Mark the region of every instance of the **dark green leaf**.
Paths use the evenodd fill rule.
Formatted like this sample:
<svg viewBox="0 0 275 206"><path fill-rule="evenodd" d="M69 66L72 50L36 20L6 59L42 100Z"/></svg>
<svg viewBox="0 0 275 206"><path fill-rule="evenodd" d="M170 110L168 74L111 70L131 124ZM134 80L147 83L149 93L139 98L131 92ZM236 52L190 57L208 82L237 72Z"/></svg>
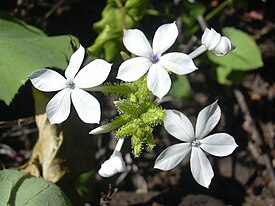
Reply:
<svg viewBox="0 0 275 206"><path fill-rule="evenodd" d="M133 0L119 1L109 0L107 5L104 9L102 13L102 17L100 21L96 22L93 26L94 30L99 34L95 41L88 49L89 55L99 58L103 58L109 61L113 60L117 55L118 57L119 52L122 48L122 43L123 29L131 28L137 24L142 18L146 11L147 5L148 0Z"/></svg>
<svg viewBox="0 0 275 206"><path fill-rule="evenodd" d="M178 97L185 99L189 97L191 91L191 87L187 78L185 77L187 76L177 76L177 79L174 81L173 82L171 89L169 93L170 95Z"/></svg>
<svg viewBox="0 0 275 206"><path fill-rule="evenodd" d="M2 88L0 91L0 100L3 100L7 105L10 103L20 87L27 81L30 73L38 69L46 67L55 67L65 69L69 59L73 52L70 45L71 41L78 42L76 38L71 36L64 36L48 37L40 30L34 27L28 25L12 17L2 14L0 17L6 17L1 19L0 20L0 87Z"/></svg>
<svg viewBox="0 0 275 206"><path fill-rule="evenodd" d="M10 169L0 170L0 205L14 205L18 206L29 205L35 205L46 206L50 205L59 206L70 206L71 204L69 200L63 192L57 185L42 178L35 177L19 171Z"/></svg>

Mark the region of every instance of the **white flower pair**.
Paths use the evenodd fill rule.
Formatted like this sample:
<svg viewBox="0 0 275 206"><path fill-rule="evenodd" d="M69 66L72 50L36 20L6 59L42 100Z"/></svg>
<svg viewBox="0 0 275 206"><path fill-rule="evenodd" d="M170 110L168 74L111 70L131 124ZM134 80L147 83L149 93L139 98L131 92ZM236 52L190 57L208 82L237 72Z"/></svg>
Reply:
<svg viewBox="0 0 275 206"><path fill-rule="evenodd" d="M132 53L139 56L123 62L119 68L117 78L129 82L137 80L148 72L147 81L147 85L150 91L155 95L160 98L166 95L170 89L171 85L171 81L167 70L180 75L187 74L197 69L192 59L196 57L207 50L211 50L217 55L224 55L235 48L228 38L223 37L212 29L206 29L202 37L202 45L189 55L177 52L161 55L172 46L176 39L178 34L178 30L175 23L161 25L154 35L152 47L150 45L144 34L139 30L125 30L123 40L125 47ZM90 94L84 90L92 91L97 89L95 87L103 83L109 75L111 68L111 64L103 60L98 59L93 61L79 71L85 52L84 48L80 45L79 49L72 55L68 66L65 72L65 78L57 72L47 69L42 69L35 72L30 75L30 79L32 83L37 89L47 92L59 91L48 103L46 109L49 121L53 124L57 124L66 120L69 115L72 102L81 120L87 123L99 123L101 110L99 102ZM225 133L216 134L205 137L215 126L218 122L220 118L220 109L216 101L199 113L195 132L188 118L182 114L174 110L165 110L164 127L172 135L178 139L187 142L171 146L164 150L156 160L155 167L164 170L168 170L174 168L191 151L191 171L196 181L203 186L208 187L213 176L213 171L209 162L203 152L202 149L211 154L219 156L224 156L230 154L237 146L233 138L229 135ZM111 176L119 172L125 171L125 164L122 158L120 148L115 150L112 156L102 164L99 174L105 177ZM119 140L118 145L122 145L121 141Z"/></svg>
<svg viewBox="0 0 275 206"><path fill-rule="evenodd" d="M210 30L206 29L202 37L202 43L203 45L189 55L177 52L168 53L164 55L161 54L173 45L178 35L178 30L175 23L165 24L159 27L154 35L152 48L141 30L133 29L125 30L123 40L125 47L131 52L139 56L123 62L119 68L117 78L129 82L134 81L140 78L148 72L147 81L147 85L150 91L155 95L160 98L166 95L170 89L171 85L171 80L167 71L168 70L180 75L189 73L197 69L192 60L194 58L206 50L211 50L218 55L224 55L235 48L228 38L223 37L212 29ZM61 123L66 120L69 115L72 102L81 120L87 123L99 123L101 111L99 102L91 95L84 90L96 90L95 87L103 83L109 75L112 66L104 60L99 59L93 61L79 71L81 65L84 58L85 52L84 48L80 45L79 49L72 55L68 66L65 72L65 78L55 71L48 69L42 69L34 72L29 77L34 87L42 91L49 92L59 91L47 104L46 110L49 121L53 124Z"/></svg>

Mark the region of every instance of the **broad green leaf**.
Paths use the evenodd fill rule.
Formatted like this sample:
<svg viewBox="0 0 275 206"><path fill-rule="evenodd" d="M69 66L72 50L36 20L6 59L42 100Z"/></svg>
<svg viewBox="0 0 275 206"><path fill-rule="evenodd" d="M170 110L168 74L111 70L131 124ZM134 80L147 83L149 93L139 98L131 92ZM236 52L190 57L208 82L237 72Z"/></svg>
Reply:
<svg viewBox="0 0 275 206"><path fill-rule="evenodd" d="M191 87L187 78L185 77L187 76L177 76L177 79L174 81L173 82L171 89L169 93L170 95L178 97L185 99L189 97L191 91Z"/></svg>
<svg viewBox="0 0 275 206"><path fill-rule="evenodd" d="M229 74L233 71L232 70L230 67L224 67L220 66L216 68L217 81L221 84L229 84L231 83L228 79Z"/></svg>
<svg viewBox="0 0 275 206"><path fill-rule="evenodd" d="M42 178L35 177L25 173L16 170L10 169L0 170L0 206L11 205L21 206L26 205L35 205L46 206L50 205L59 206L70 206L72 205L69 200L61 189L57 185Z"/></svg>
<svg viewBox="0 0 275 206"><path fill-rule="evenodd" d="M6 13L0 11L0 24L1 28L0 37L1 41L4 38L31 38L37 36L46 36L41 30L37 28L30 25L26 24L22 21L11 16Z"/></svg>
<svg viewBox="0 0 275 206"><path fill-rule="evenodd" d="M224 28L223 31L223 35L227 36L236 46L236 49L225 56L216 56L212 53L208 51L208 56L210 60L224 67L233 68L231 69L245 71L256 69L264 65L263 64L263 63L260 51L254 40L247 34L237 29L233 28Z"/></svg>
<svg viewBox="0 0 275 206"><path fill-rule="evenodd" d="M62 36L48 37L40 30L34 27L28 25L10 16L0 13L0 87L0 100L3 100L8 106L18 91L18 90L28 79L30 73L38 69L46 67L54 67L62 69L66 68L69 59L73 51L71 46L71 42L77 42L76 38L68 35L66 36Z"/></svg>
<svg viewBox="0 0 275 206"><path fill-rule="evenodd" d="M233 70L232 68L228 67L219 66L216 70L217 81L221 84L228 85L233 84L231 83L237 84L241 83L245 75L245 71Z"/></svg>

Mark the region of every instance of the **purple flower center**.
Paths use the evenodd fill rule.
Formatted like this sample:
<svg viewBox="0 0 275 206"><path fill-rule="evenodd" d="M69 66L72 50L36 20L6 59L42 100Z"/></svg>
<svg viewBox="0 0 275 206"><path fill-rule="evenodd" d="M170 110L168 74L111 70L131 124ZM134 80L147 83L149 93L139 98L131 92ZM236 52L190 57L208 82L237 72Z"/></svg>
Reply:
<svg viewBox="0 0 275 206"><path fill-rule="evenodd" d="M158 62L159 60L158 56L156 54L152 54L151 58L151 62L154 64Z"/></svg>
<svg viewBox="0 0 275 206"><path fill-rule="evenodd" d="M197 139L196 139L192 141L191 144L192 146L196 147L200 147L201 144L199 140Z"/></svg>

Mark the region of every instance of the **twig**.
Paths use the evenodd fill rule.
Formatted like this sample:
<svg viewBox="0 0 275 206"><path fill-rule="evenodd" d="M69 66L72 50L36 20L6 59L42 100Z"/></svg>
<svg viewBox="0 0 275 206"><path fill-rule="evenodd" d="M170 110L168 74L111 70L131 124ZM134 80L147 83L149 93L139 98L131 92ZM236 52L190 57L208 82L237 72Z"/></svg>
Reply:
<svg viewBox="0 0 275 206"><path fill-rule="evenodd" d="M117 188L115 188L112 192L112 188L111 184L109 184L108 193L106 194L102 194L102 197L100 199L100 205L103 206L110 206L111 204L112 199L113 199L117 192Z"/></svg>
<svg viewBox="0 0 275 206"><path fill-rule="evenodd" d="M207 15L204 17L206 18L204 18L206 22L207 22L214 17L226 7L232 4L233 2L233 0L227 0L222 3L220 5ZM191 31L192 34L196 33L198 31L199 27L198 25L197 25L193 27Z"/></svg>
<svg viewBox="0 0 275 206"><path fill-rule="evenodd" d="M245 101L245 99L243 95L240 90L235 89L234 92L234 94L238 102L241 109L244 114L244 117L245 121L248 121L251 128L251 137L256 143L259 147L263 145L262 137L261 136L256 126L255 122L252 117L248 107ZM248 145L251 152L257 160L258 163L263 164L265 165L268 172L269 172L272 183L275 185L275 175L272 166L271 161L268 155L266 154L261 154L261 152L257 150L254 144L253 144L250 140Z"/></svg>
<svg viewBox="0 0 275 206"><path fill-rule="evenodd" d="M60 7L64 2L64 0L61 0L55 4L45 15L44 17L47 19L47 18L51 16L53 12L56 12L54 11L58 9L58 7Z"/></svg>
<svg viewBox="0 0 275 206"><path fill-rule="evenodd" d="M199 15L197 18L197 20L203 32L207 27L207 24L203 16Z"/></svg>
<svg viewBox="0 0 275 206"><path fill-rule="evenodd" d="M234 92L234 94L244 115L244 120L248 122L250 127L251 127L251 136L254 141L260 146L264 143L263 142L260 134L258 130L257 129L255 122L252 117L247 105L245 101L245 99L243 95L240 90L235 89Z"/></svg>
<svg viewBox="0 0 275 206"><path fill-rule="evenodd" d="M0 124L0 128L7 128L15 126L22 126L31 124L35 122L35 118L33 117L29 117L25 118L22 118L17 120L7 121L1 121Z"/></svg>

